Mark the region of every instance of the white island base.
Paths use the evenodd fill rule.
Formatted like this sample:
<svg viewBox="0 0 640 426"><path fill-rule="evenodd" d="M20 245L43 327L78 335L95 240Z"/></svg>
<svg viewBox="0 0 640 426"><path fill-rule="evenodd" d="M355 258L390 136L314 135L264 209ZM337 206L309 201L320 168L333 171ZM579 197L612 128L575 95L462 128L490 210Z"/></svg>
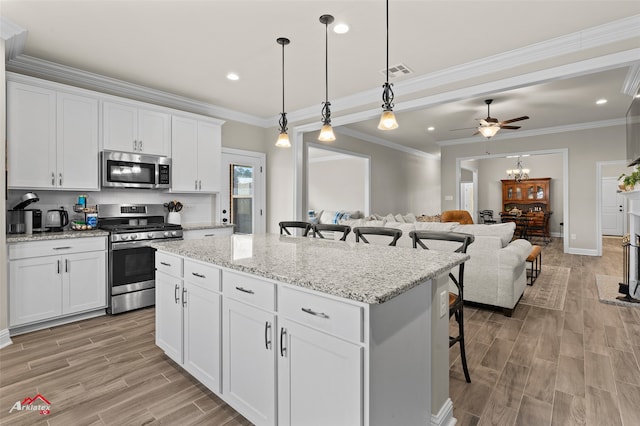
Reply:
<svg viewBox="0 0 640 426"><path fill-rule="evenodd" d="M452 257L444 271L438 266L438 274L414 284L380 303L367 303L352 299L366 297L355 291L351 299L293 284L247 272L246 261L243 268L229 268L224 261L212 262L210 257L195 258L188 255L192 247L183 242L173 246L167 244L157 245L156 310L156 343L174 360L255 425L358 425L377 426L400 425L453 425L452 405L448 395L448 310L441 317L437 294L448 293L447 271L465 256ZM301 247L297 247L295 257L300 258ZM204 307L201 300L207 300L211 308ZM421 253L415 262L425 262ZM210 295L202 298L204 290ZM314 285L305 281L307 287Z"/></svg>

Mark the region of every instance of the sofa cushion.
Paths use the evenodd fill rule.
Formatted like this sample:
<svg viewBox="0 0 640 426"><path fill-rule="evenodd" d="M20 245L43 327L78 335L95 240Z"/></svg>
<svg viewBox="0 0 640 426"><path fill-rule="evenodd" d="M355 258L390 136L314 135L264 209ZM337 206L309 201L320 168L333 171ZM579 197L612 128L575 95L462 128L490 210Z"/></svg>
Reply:
<svg viewBox="0 0 640 426"><path fill-rule="evenodd" d="M515 222L509 222L505 223L488 225L486 224L457 224L452 230L455 232L469 233L477 237L480 236L495 236L500 238L503 247L506 247L512 239L515 229Z"/></svg>
<svg viewBox="0 0 640 426"><path fill-rule="evenodd" d="M444 232L448 232L453 230L459 224L456 222L421 222L419 221L414 224L416 230L440 231Z"/></svg>
<svg viewBox="0 0 640 426"><path fill-rule="evenodd" d="M404 222L409 223L415 223L417 220L416 216L412 213L408 213L408 214L403 216Z"/></svg>
<svg viewBox="0 0 640 426"><path fill-rule="evenodd" d="M403 215L399 214L395 214L394 217L396 222L404 223L405 221Z"/></svg>

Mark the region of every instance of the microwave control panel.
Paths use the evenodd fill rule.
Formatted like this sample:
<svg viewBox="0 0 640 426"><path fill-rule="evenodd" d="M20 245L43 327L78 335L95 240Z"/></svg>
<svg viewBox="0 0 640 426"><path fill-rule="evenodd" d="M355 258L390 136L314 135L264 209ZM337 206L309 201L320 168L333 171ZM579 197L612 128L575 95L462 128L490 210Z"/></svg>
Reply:
<svg viewBox="0 0 640 426"><path fill-rule="evenodd" d="M170 182L170 169L169 165L165 165L161 164L160 166L159 164L159 184L169 184Z"/></svg>

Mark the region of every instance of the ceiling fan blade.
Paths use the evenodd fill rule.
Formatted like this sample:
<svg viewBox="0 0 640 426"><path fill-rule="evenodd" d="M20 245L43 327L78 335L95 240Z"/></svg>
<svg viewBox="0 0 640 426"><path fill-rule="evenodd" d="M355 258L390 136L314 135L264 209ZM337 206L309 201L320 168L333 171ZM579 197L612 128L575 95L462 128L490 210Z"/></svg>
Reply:
<svg viewBox="0 0 640 426"><path fill-rule="evenodd" d="M527 116L521 116L523 117L519 117L508 120L502 121L500 123L501 125L524 120L529 119L529 117Z"/></svg>
<svg viewBox="0 0 640 426"><path fill-rule="evenodd" d="M519 129L522 127L520 126L502 126L501 124L500 128L503 129L509 129L514 130Z"/></svg>
<svg viewBox="0 0 640 426"><path fill-rule="evenodd" d="M485 119L480 119L479 121L482 126L487 126L489 125L489 121L488 123Z"/></svg>

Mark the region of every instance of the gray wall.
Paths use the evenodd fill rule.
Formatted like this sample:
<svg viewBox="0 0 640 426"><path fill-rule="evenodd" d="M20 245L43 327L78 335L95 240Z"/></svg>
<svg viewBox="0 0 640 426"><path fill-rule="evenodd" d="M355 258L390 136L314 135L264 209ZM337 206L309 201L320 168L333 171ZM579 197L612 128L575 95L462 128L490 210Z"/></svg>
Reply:
<svg viewBox="0 0 640 426"><path fill-rule="evenodd" d="M456 201L445 201L445 195L456 195L456 160L460 158L482 156L488 151L492 154L525 153L539 150L568 149L568 207L569 219L564 224L570 234L575 234L577 239L568 241L570 251L580 254L595 254L599 237L596 233L596 185L596 162L622 160L626 158L626 130L624 125L585 130L512 139L494 139L486 143L453 145L442 147L442 210L455 209ZM537 171L532 171L537 175Z"/></svg>
<svg viewBox="0 0 640 426"><path fill-rule="evenodd" d="M6 228L2 226L0 232L0 328L0 332L8 328L8 304L7 273L6 266L7 268L6 235ZM6 88L5 65L5 40L0 37L0 53L3 59L3 64L0 68L0 80L1 84L0 93L0 109L2 112L0 119L0 135L2 135L2 141L3 147L0 151L0 164L5 165L6 139ZM0 223L6 223L6 207L5 198L3 195L0 202ZM0 188L6 188L5 176L4 172L0 174Z"/></svg>
<svg viewBox="0 0 640 426"><path fill-rule="evenodd" d="M366 212L365 199L365 174L367 170L367 159L361 157L341 155L340 158L318 158L309 162L308 171L308 209L314 209L318 214L321 210L342 211L351 211L358 210L362 212Z"/></svg>

